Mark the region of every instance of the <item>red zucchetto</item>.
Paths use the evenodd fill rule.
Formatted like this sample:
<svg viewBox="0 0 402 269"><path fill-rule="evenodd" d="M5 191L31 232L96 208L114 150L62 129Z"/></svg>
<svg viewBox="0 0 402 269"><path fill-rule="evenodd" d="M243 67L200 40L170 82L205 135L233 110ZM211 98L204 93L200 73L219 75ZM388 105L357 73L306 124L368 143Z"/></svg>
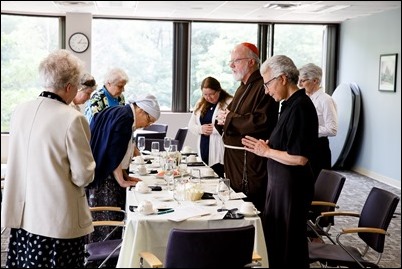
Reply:
<svg viewBox="0 0 402 269"><path fill-rule="evenodd" d="M258 56L259 56L259 51L257 47L253 44L252 43L244 42L245 43L240 43L245 46L251 50Z"/></svg>

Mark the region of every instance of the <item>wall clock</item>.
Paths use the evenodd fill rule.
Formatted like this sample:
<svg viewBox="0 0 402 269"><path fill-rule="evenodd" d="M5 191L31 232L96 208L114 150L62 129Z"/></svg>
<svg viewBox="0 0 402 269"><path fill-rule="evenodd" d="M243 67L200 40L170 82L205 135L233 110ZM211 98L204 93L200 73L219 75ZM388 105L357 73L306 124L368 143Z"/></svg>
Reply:
<svg viewBox="0 0 402 269"><path fill-rule="evenodd" d="M76 32L70 36L69 41L68 43L70 48L75 52L78 53L82 53L86 51L89 47L89 39L85 34L78 32Z"/></svg>

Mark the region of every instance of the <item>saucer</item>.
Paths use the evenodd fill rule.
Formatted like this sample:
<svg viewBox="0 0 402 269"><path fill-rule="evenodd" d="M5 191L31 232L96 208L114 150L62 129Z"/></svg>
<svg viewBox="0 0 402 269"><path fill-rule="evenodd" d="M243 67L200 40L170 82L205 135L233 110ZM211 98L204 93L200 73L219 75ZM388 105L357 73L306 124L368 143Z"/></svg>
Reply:
<svg viewBox="0 0 402 269"><path fill-rule="evenodd" d="M140 173L139 171L136 171L137 174L141 176L145 176L150 174L149 173L148 171L144 173Z"/></svg>
<svg viewBox="0 0 402 269"><path fill-rule="evenodd" d="M137 211L141 214L144 215L150 215L155 214L159 211L156 209L151 210L153 211L147 212L143 212Z"/></svg>
<svg viewBox="0 0 402 269"><path fill-rule="evenodd" d="M238 213L242 214L246 217L251 217L256 216L261 213L261 212L257 210L256 212L252 212L246 213L247 212L238 211Z"/></svg>

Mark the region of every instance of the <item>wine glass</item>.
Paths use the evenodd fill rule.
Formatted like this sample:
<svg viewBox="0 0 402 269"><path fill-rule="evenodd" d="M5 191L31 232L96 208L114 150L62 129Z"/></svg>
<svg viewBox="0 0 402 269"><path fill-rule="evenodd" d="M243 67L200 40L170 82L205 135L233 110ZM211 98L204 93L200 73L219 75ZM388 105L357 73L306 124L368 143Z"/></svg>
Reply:
<svg viewBox="0 0 402 269"><path fill-rule="evenodd" d="M226 210L225 204L230 198L230 179L226 178L220 178L219 181L217 189L219 199L222 201L222 207L219 211Z"/></svg>
<svg viewBox="0 0 402 269"><path fill-rule="evenodd" d="M169 151L171 144L171 138L169 137L164 137L164 148L166 152Z"/></svg>
<svg viewBox="0 0 402 269"><path fill-rule="evenodd" d="M145 137L143 136L139 136L137 142L137 147L141 153L145 148Z"/></svg>

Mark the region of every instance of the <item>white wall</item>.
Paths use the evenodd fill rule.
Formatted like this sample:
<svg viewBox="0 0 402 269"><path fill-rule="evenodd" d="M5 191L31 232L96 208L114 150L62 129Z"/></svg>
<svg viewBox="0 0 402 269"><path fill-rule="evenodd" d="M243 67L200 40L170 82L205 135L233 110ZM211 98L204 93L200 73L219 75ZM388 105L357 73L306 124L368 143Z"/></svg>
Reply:
<svg viewBox="0 0 402 269"><path fill-rule="evenodd" d="M169 125L167 135L169 137L174 138L178 129L183 127L187 127L189 119L190 119L191 113L178 113L166 112L162 112L160 119L156 122L161 123L165 123ZM189 131L188 132L184 144L190 146L195 152L197 148L196 142L197 144L197 137L194 135Z"/></svg>
<svg viewBox="0 0 402 269"><path fill-rule="evenodd" d="M360 122L361 136L357 142L358 146L356 157L353 169L360 173L395 186L401 188L401 77L401 9L391 11L348 21L341 24L340 39L339 69L338 84L343 83L356 82L360 87L362 98L362 116ZM379 55L393 53L398 53L397 74L397 83L396 92L382 92L378 90L379 72Z"/></svg>

